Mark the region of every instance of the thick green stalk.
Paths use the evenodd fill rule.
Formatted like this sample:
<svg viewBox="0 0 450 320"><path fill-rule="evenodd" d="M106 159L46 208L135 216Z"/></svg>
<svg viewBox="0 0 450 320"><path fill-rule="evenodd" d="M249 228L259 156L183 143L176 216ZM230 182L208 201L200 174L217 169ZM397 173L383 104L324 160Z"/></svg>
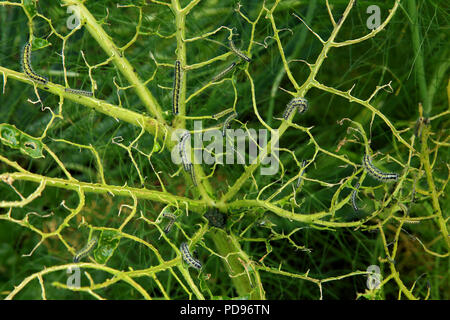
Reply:
<svg viewBox="0 0 450 320"><path fill-rule="evenodd" d="M63 0L63 3L70 5L76 5L79 11L81 21L85 23L85 26L91 35L105 52L108 56L112 58L112 61L116 67L125 77L134 88L137 94L151 115L155 117L160 123L165 123L160 106L149 90L139 78L135 72L133 67L118 49L107 33L104 30L87 8L83 4L83 3L77 0Z"/></svg>

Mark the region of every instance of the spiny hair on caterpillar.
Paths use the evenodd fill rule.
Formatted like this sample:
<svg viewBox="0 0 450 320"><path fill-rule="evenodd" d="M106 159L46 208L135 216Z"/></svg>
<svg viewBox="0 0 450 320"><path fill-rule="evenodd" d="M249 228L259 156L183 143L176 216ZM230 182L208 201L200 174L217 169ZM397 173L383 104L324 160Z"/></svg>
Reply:
<svg viewBox="0 0 450 320"><path fill-rule="evenodd" d="M226 129L228 129L230 125L230 122L238 116L238 115L236 112L232 112L234 113L227 117L223 124L222 132L222 136L225 136Z"/></svg>
<svg viewBox="0 0 450 320"><path fill-rule="evenodd" d="M200 268L201 270L202 265L199 260L195 259L191 254L189 250L189 248L186 242L183 242L180 246L180 250L182 254L182 256L185 262L192 267L199 270Z"/></svg>
<svg viewBox="0 0 450 320"><path fill-rule="evenodd" d="M373 165L371 157L366 153L363 157L363 165L366 171L373 177L379 180L384 181L394 181L398 180L398 174L396 173L385 173L380 170Z"/></svg>
<svg viewBox="0 0 450 320"><path fill-rule="evenodd" d="M188 172L191 170L191 166L190 155L188 155L186 148L186 142L191 139L190 138L191 136L188 130L181 137L178 145L178 149L182 164L185 171Z"/></svg>
<svg viewBox="0 0 450 320"><path fill-rule="evenodd" d="M93 96L93 93L89 91L81 90L79 89L65 88L65 92L66 92L74 94L86 96L91 97Z"/></svg>
<svg viewBox="0 0 450 320"><path fill-rule="evenodd" d="M93 237L84 248L83 248L79 251L77 253L73 259L73 262L77 263L78 262L82 259L90 254L97 244L98 240L96 237Z"/></svg>
<svg viewBox="0 0 450 320"><path fill-rule="evenodd" d="M177 61L176 59L175 64L174 78L173 85L173 112L176 116L179 112L179 100L182 77L182 74L181 63L178 59Z"/></svg>
<svg viewBox="0 0 450 320"><path fill-rule="evenodd" d="M22 68L24 72L30 79L39 83L45 84L49 81L48 80L47 78L36 73L33 69L31 64L31 60L32 46L31 42L27 42L24 47L23 50L22 54L21 61Z"/></svg>

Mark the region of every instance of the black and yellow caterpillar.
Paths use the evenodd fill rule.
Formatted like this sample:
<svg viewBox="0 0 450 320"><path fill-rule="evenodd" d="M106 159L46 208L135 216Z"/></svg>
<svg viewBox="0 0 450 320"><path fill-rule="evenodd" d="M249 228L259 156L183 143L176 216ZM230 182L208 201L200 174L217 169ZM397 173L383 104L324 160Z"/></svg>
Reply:
<svg viewBox="0 0 450 320"><path fill-rule="evenodd" d="M33 69L31 63L31 58L32 46L31 42L27 42L24 47L21 62L24 73L32 80L40 83L44 84L48 82L47 78L36 73Z"/></svg>

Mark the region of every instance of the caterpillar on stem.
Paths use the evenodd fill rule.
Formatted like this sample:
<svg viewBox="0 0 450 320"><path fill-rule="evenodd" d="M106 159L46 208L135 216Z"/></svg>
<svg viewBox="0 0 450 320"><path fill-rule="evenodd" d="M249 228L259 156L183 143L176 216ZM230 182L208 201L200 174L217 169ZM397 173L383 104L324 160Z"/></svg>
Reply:
<svg viewBox="0 0 450 320"><path fill-rule="evenodd" d="M97 244L98 241L96 237L93 237L84 248L83 248L79 251L77 253L73 259L73 263L77 263L82 259L90 254Z"/></svg>
<svg viewBox="0 0 450 320"><path fill-rule="evenodd" d="M248 62L251 62L251 58L250 58L243 53L235 47L234 43L232 39L229 39L229 44L231 49L235 54L236 55L242 59Z"/></svg>
<svg viewBox="0 0 450 320"><path fill-rule="evenodd" d="M237 117L238 114L235 111L234 113L227 117L223 124L222 132L222 136L225 136L226 129L228 129L230 125L230 122Z"/></svg>
<svg viewBox="0 0 450 320"><path fill-rule="evenodd" d="M164 210L163 214L162 212L162 216L167 218L169 219L169 223L166 226L163 231L167 234L171 229L173 225L177 218L173 213L167 210Z"/></svg>
<svg viewBox="0 0 450 320"><path fill-rule="evenodd" d="M359 181L357 184L356 182L355 188L352 192L351 198L352 204L352 208L353 206L354 211L358 211L358 208L356 202L356 198L360 185Z"/></svg>
<svg viewBox="0 0 450 320"><path fill-rule="evenodd" d="M186 142L189 138L190 140L190 134L187 130L181 137L178 147L179 147L179 154L185 171L190 171L191 169L191 163L189 159L188 155L186 151Z"/></svg>
<svg viewBox="0 0 450 320"><path fill-rule="evenodd" d="M65 88L65 92L66 92L74 94L86 96L91 97L93 96L93 93L89 91L81 90L79 89Z"/></svg>
<svg viewBox="0 0 450 320"><path fill-rule="evenodd" d="M179 100L180 92L182 77L181 63L178 59L175 62L175 68L173 86L173 114L177 115L179 112Z"/></svg>
<svg viewBox="0 0 450 320"><path fill-rule="evenodd" d="M24 47L22 55L21 62L22 68L25 74L32 80L40 83L45 84L49 81L48 80L47 78L36 73L33 69L31 63L31 59L32 47L31 42L27 42Z"/></svg>
<svg viewBox="0 0 450 320"><path fill-rule="evenodd" d="M398 174L396 173L385 173L380 170L373 165L372 161L370 156L366 153L363 158L363 165L365 169L370 175L379 180L384 181L388 181L392 180L394 181L398 180Z"/></svg>
<svg viewBox="0 0 450 320"><path fill-rule="evenodd" d="M218 113L211 116L212 119L218 119L225 115L226 115L234 110L232 109L234 108L229 108L227 109L226 109Z"/></svg>
<svg viewBox="0 0 450 320"><path fill-rule="evenodd" d="M308 102L305 98L297 97L299 98L294 98L288 103L283 115L283 117L286 121L290 117L293 111L297 108L297 109L300 114L305 112L308 108Z"/></svg>
<svg viewBox="0 0 450 320"><path fill-rule="evenodd" d="M201 269L202 265L199 260L195 259L191 254L189 250L189 248L186 242L183 242L180 246L180 250L182 254L182 256L185 262L192 267L199 270Z"/></svg>
<svg viewBox="0 0 450 320"><path fill-rule="evenodd" d="M237 64L238 63L234 62L232 64L215 76L211 81L212 82L214 82L221 78L235 67Z"/></svg>

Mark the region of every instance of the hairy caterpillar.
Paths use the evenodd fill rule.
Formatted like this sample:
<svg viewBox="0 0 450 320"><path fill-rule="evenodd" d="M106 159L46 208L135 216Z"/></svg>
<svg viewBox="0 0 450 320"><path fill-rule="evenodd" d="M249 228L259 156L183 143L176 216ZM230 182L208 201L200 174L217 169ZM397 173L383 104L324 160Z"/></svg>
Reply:
<svg viewBox="0 0 450 320"><path fill-rule="evenodd" d="M305 170L303 168L305 167L307 163L307 161L305 160L303 160L301 166L301 170L303 169L303 171L301 173L297 181L296 188L298 188L299 187L302 180L302 176L303 176Z"/></svg>
<svg viewBox="0 0 450 320"><path fill-rule="evenodd" d="M31 42L27 42L24 47L21 61L22 67L26 75L32 80L44 84L48 82L47 78L43 76L41 76L34 72L32 67L31 64L31 57L32 47Z"/></svg>
<svg viewBox="0 0 450 320"><path fill-rule="evenodd" d="M93 96L93 93L89 91L82 90L69 88L65 88L65 92L71 93L75 94L80 95L91 97Z"/></svg>
<svg viewBox="0 0 450 320"><path fill-rule="evenodd" d="M167 234L171 229L173 225L177 218L172 212L165 210L164 211L162 214L162 216L167 218L169 219L169 223L167 225L164 229L163 231Z"/></svg>
<svg viewBox="0 0 450 320"><path fill-rule="evenodd" d="M194 268L199 269L201 269L202 266L199 260L195 259L191 254L189 250L189 248L186 242L183 242L180 246L180 250L182 254L183 259L191 266Z"/></svg>
<svg viewBox="0 0 450 320"><path fill-rule="evenodd" d="M360 185L359 181L357 184L356 182L355 188L352 192L351 198L352 204L352 208L353 206L354 211L358 211L358 208L356 204L356 198Z"/></svg>
<svg viewBox="0 0 450 320"><path fill-rule="evenodd" d="M73 259L73 260L74 263L78 263L80 260L89 255L92 250L94 249L97 244L97 240L98 241L96 237L93 237L84 248L83 248L78 252L77 253Z"/></svg>
<svg viewBox="0 0 450 320"><path fill-rule="evenodd" d="M218 74L213 78L211 82L215 82L216 81L222 77L230 71L235 67L237 63L235 62L232 63L232 64Z"/></svg>
<svg viewBox="0 0 450 320"><path fill-rule="evenodd" d="M227 114L233 111L233 108L229 108L227 109L222 111L218 113L211 116L212 119L218 119Z"/></svg>
<svg viewBox="0 0 450 320"><path fill-rule="evenodd" d="M228 129L230 125L230 122L237 117L237 113L235 111L234 113L227 117L223 124L222 132L222 136L225 136L226 129Z"/></svg>
<svg viewBox="0 0 450 320"><path fill-rule="evenodd" d="M229 41L229 43L230 47L233 52L242 59L243 59L248 62L251 62L251 59L248 57L235 47L234 43L231 38Z"/></svg>
<svg viewBox="0 0 450 320"><path fill-rule="evenodd" d="M176 59L175 64L174 80L173 87L173 112L176 116L179 112L178 108L179 106L179 98L181 85L182 75L181 67L181 63L178 59L177 61Z"/></svg>
<svg viewBox="0 0 450 320"><path fill-rule="evenodd" d="M188 131L182 135L179 144L179 154L185 171L190 171L191 169L191 163L186 152L186 146L185 144L188 139L190 139L190 134Z"/></svg>
<svg viewBox="0 0 450 320"><path fill-rule="evenodd" d="M388 181L390 180L394 180L394 181L398 179L398 174L396 173L385 173L380 170L373 165L370 156L366 153L363 158L363 165L367 172L375 178L379 180L384 180Z"/></svg>

